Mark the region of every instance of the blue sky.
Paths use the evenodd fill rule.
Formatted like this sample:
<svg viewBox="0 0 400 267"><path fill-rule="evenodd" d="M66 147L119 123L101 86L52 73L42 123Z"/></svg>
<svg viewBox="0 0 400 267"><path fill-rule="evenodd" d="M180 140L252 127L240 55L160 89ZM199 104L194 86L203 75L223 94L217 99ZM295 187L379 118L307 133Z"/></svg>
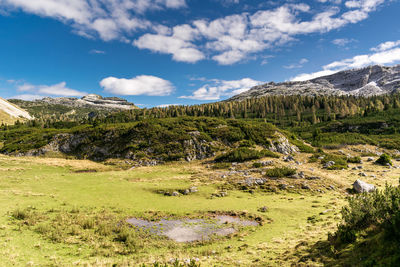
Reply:
<svg viewBox="0 0 400 267"><path fill-rule="evenodd" d="M373 64L392 65L400 63L400 1L364 0L265 1L257 0L13 0L0 0L0 96L7 98L33 99L48 96L60 96L77 97L90 93L95 93L105 96L120 96L144 107L174 104L194 104L221 100L246 90L255 85L270 81L303 80L351 68L358 68Z"/></svg>

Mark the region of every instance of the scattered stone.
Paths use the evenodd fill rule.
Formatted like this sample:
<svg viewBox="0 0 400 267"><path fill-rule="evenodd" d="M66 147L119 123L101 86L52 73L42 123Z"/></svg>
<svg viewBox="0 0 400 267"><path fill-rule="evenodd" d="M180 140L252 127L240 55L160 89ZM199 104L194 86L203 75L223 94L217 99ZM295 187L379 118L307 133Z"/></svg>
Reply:
<svg viewBox="0 0 400 267"><path fill-rule="evenodd" d="M372 185L360 180L356 180L353 185L354 190L358 193L369 192L375 191L375 189L376 189L374 185Z"/></svg>
<svg viewBox="0 0 400 267"><path fill-rule="evenodd" d="M319 160L323 160L325 157L326 156L322 156L318 157Z"/></svg>
<svg viewBox="0 0 400 267"><path fill-rule="evenodd" d="M291 162L295 160L293 156L289 155L285 157L284 160L286 162Z"/></svg>
<svg viewBox="0 0 400 267"><path fill-rule="evenodd" d="M311 189L309 185L305 184L302 184L301 188L306 190L310 190Z"/></svg>
<svg viewBox="0 0 400 267"><path fill-rule="evenodd" d="M303 179L306 177L303 171L302 171L298 173L298 176Z"/></svg>
<svg viewBox="0 0 400 267"><path fill-rule="evenodd" d="M363 169L363 166L357 166L356 168L360 170L361 169Z"/></svg>
<svg viewBox="0 0 400 267"><path fill-rule="evenodd" d="M229 194L228 193L224 191L220 191L222 192L214 193L211 195L214 197L225 197Z"/></svg>
<svg viewBox="0 0 400 267"><path fill-rule="evenodd" d="M357 175L364 177L367 177L367 174L362 172Z"/></svg>
<svg viewBox="0 0 400 267"><path fill-rule="evenodd" d="M261 161L259 162L262 166L266 167L264 166L269 166L274 164L274 161L270 160L268 161Z"/></svg>
<svg viewBox="0 0 400 267"><path fill-rule="evenodd" d="M190 193L194 193L198 192L198 188L193 186L194 187L189 188Z"/></svg>
<svg viewBox="0 0 400 267"><path fill-rule="evenodd" d="M335 190L335 187L332 185L330 185L330 187L329 185L327 189L330 190Z"/></svg>
<svg viewBox="0 0 400 267"><path fill-rule="evenodd" d="M171 196L179 196L180 195L179 192L175 191L171 193Z"/></svg>
<svg viewBox="0 0 400 267"><path fill-rule="evenodd" d="M287 184L279 184L279 188L282 190L286 190L287 188Z"/></svg>
<svg viewBox="0 0 400 267"><path fill-rule="evenodd" d="M268 211L268 208L265 206L262 207L258 209L259 212L263 212L264 213Z"/></svg>
<svg viewBox="0 0 400 267"><path fill-rule="evenodd" d="M369 162L373 162L376 160L372 157L370 157L366 160Z"/></svg>
<svg viewBox="0 0 400 267"><path fill-rule="evenodd" d="M335 161L330 161L326 163L323 165L324 168L328 168L334 166L336 164Z"/></svg>

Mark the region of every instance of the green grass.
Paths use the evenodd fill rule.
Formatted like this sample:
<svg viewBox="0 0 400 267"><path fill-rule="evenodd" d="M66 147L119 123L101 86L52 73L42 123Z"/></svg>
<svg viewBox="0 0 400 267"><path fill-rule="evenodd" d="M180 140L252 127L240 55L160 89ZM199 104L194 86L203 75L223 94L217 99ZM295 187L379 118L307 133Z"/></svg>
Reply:
<svg viewBox="0 0 400 267"><path fill-rule="evenodd" d="M331 200L331 196L327 195L319 196L311 194L305 198L297 194L288 194L284 196L277 194L258 193L253 195L238 191L229 192L229 196L222 198L209 198L217 189L217 184L205 183L198 177L201 171L196 163L172 164L147 168L140 168L129 171L105 170L94 173L75 173L73 167L61 167L45 165L34 159L0 157L0 257L7 266L24 266L28 263L40 265L70 265L74 263L100 263L105 264L120 263L150 263L155 260L165 262L172 258L185 258L199 257L203 266L218 264L234 264L239 261L246 265L275 265L274 260L286 249L285 240L280 243L275 241L287 238L291 241L294 236L301 235L308 224L307 218L317 215L324 210ZM154 213L181 217L192 216L210 211L246 211L271 221L253 230L249 229L230 238L222 238L211 243L187 244L178 244L163 240L153 240L149 246L141 247L133 252L127 249L127 253L113 253L109 256L98 252L101 248L99 238L89 234L100 226L93 225L99 222L96 218L104 212L120 219L132 216L147 217ZM160 189L186 188L196 184L200 192L187 196L167 197L154 192ZM68 239L67 232L80 233L88 240L85 242L75 242ZM64 216L69 228L54 228L50 222L58 221L57 216ZM120 243L110 239L107 244L117 250ZM268 206L268 213L261 213L257 210L264 205ZM88 169L87 162L82 161L78 169ZM79 214L86 216L87 222L82 223ZM315 200L325 204L315 208ZM258 250L264 246L272 246L273 249ZM25 224L20 222L32 218L32 222ZM32 211L37 217L28 214ZM145 242L141 236L139 242ZM52 237L60 237L62 241ZM67 160L64 165L69 165Z"/></svg>

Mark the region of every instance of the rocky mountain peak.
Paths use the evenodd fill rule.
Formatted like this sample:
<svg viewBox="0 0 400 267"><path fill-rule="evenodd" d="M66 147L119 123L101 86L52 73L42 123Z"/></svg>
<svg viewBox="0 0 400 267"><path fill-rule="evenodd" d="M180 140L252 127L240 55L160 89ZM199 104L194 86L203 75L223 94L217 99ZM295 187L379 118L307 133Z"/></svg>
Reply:
<svg viewBox="0 0 400 267"><path fill-rule="evenodd" d="M101 109L119 109L123 110L136 109L138 108L133 104L124 99L116 97L103 97L99 95L95 94L89 94L79 99L77 98L63 97L53 98L47 97L37 101L45 102L51 104L55 104L67 106L72 107L88 107L93 108L93 107Z"/></svg>
<svg viewBox="0 0 400 267"><path fill-rule="evenodd" d="M339 96L344 95L365 96L369 96L394 93L398 91L400 87L400 65L390 67L375 65L363 68L341 71L334 74L320 77L306 81L294 81L278 83L271 82L251 88L250 90L233 97L228 100L242 100L247 98L260 97L268 95L303 95L307 96L326 95L332 95Z"/></svg>

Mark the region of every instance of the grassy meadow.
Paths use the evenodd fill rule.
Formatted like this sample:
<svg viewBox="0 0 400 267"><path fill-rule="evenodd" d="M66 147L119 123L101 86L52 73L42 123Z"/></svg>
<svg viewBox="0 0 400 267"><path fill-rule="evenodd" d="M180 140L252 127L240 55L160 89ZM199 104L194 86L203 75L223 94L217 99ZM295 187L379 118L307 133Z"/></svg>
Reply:
<svg viewBox="0 0 400 267"><path fill-rule="evenodd" d="M282 190L275 192L256 191L251 193L235 189L228 190L227 197L212 197L224 183L218 171L208 167L206 162L178 162L162 165L124 170L112 165L106 165L84 160L71 160L56 158L41 158L0 156L0 257L4 266L110 266L114 264L118 266L153 266L154 262L167 263L174 259L195 259L203 266L288 266L295 262L300 264L317 266L324 264L311 255L309 250L317 241L326 240L328 232L334 232L339 221L341 207L345 204L346 190L358 176L351 170L322 170L318 163L305 163L298 168L308 173L312 168L316 174L322 177L322 181L316 181L311 190L297 191ZM252 218L261 217L264 223L256 228L245 228L230 236L214 238L208 241L188 243L177 243L162 237L157 237L144 233L137 233L130 227L121 228L125 219L132 217L156 220L163 218L184 218L207 217L211 211L233 211ZM388 173L385 167L370 166L368 171L381 175L378 183L367 177L366 181L381 185L398 182L399 170L393 169ZM176 190L188 188L195 185L199 191L193 194L174 197L158 194L158 190ZM335 184L335 190L318 190L324 183ZM299 154L297 160L305 160L311 155ZM291 184L290 178L284 178L279 181ZM268 207L267 213L258 210L264 206ZM277 159L277 165L285 165L283 161Z"/></svg>

